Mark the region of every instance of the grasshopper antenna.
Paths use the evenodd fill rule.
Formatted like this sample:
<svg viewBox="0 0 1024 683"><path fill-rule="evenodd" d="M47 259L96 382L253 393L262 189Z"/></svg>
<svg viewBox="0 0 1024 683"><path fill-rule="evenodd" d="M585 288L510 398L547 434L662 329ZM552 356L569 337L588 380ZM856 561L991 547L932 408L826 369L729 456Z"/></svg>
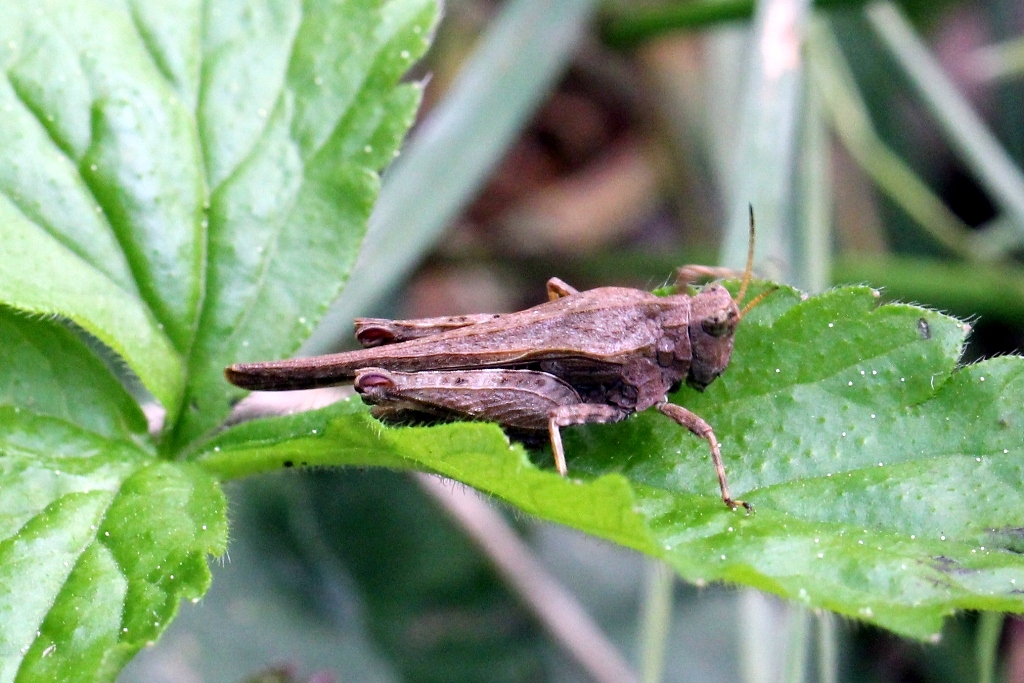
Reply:
<svg viewBox="0 0 1024 683"><path fill-rule="evenodd" d="M755 225L754 214L752 204L748 204L749 218L749 243L746 267L740 289L736 298L737 305L742 302L747 290L752 274L752 269L755 251ZM740 310L740 319L742 319L748 312L762 301L766 297L777 289L776 285L759 294Z"/></svg>
<svg viewBox="0 0 1024 683"><path fill-rule="evenodd" d="M741 319L752 309L761 302L768 296L773 293L779 288L778 285L773 285L750 301L746 306L744 306L740 312L740 317Z"/></svg>
<svg viewBox="0 0 1024 683"><path fill-rule="evenodd" d="M752 204L748 204L749 216L749 240L747 260L743 278L739 292L736 298L737 304L743 300L751 278L755 249L755 227L754 214Z"/></svg>

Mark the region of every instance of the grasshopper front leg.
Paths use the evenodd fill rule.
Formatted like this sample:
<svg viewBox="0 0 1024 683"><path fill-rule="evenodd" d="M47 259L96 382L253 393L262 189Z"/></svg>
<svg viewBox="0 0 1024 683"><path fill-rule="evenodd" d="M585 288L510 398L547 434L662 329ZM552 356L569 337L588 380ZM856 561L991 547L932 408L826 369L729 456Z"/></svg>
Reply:
<svg viewBox="0 0 1024 683"><path fill-rule="evenodd" d="M719 482L723 502L731 509L742 506L749 511L753 510L752 506L746 502L732 498L728 487L725 470L721 455L719 444L711 426L696 414L679 405L666 402L656 403L656 408L663 414L685 427L694 434L708 441L711 451L713 462Z"/></svg>
<svg viewBox="0 0 1024 683"><path fill-rule="evenodd" d="M546 286L549 301L552 301L579 293L579 291L562 280L556 277L552 277L547 281Z"/></svg>
<svg viewBox="0 0 1024 683"><path fill-rule="evenodd" d="M541 371L492 369L453 371L398 372L377 368L366 368L356 371L354 387L366 402L374 406L371 413L380 419L391 422L400 422L411 416L431 416L437 419L458 419L496 422L505 427L528 432L548 431L558 472L564 476L567 472L559 427L591 422L614 422L627 416L628 412L608 405L584 403L574 388L555 376Z"/></svg>
<svg viewBox="0 0 1024 683"><path fill-rule="evenodd" d="M675 272L675 288L682 289L703 280L717 280L733 278L742 278L745 272L729 268L713 266L697 265L685 265L677 268Z"/></svg>

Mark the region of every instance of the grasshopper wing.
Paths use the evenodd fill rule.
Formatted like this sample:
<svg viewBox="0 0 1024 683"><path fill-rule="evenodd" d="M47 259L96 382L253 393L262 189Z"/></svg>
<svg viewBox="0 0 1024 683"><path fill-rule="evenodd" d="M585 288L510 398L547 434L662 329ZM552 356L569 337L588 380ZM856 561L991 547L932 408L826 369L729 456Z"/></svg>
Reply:
<svg viewBox="0 0 1024 683"><path fill-rule="evenodd" d="M284 390L314 388L351 382L357 370L368 367L404 372L498 368L524 368L546 361L569 360L597 366L620 367L638 356L653 357L659 341L664 337L663 318L668 299L682 299L670 305L678 309L686 297L660 298L642 290L607 287L572 294L519 312L397 343L328 355L271 362L233 365L226 369L226 376L233 384L253 390Z"/></svg>

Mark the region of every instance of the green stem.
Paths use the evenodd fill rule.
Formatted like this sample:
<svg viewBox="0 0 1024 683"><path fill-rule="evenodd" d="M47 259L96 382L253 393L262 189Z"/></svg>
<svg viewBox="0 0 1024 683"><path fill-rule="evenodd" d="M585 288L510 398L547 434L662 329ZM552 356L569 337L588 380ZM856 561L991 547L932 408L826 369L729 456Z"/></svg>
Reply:
<svg viewBox="0 0 1024 683"><path fill-rule="evenodd" d="M641 647L641 683L659 683L663 678L666 645L670 628L673 602L674 573L663 561L649 560L646 567L645 592L642 616Z"/></svg>
<svg viewBox="0 0 1024 683"><path fill-rule="evenodd" d="M709 2L687 2L631 11L627 14L608 18L602 26L602 37L608 45L618 48L629 48L664 33L682 30L692 30L724 22L751 18L755 0L717 0Z"/></svg>
<svg viewBox="0 0 1024 683"><path fill-rule="evenodd" d="M994 683L998 652L998 647L1004 620L1003 614L998 612L982 612L979 621L975 644L975 651L978 670L978 683Z"/></svg>
<svg viewBox="0 0 1024 683"><path fill-rule="evenodd" d="M676 2L649 8L633 9L606 16L601 28L602 39L611 47L623 49L630 48L666 33L682 31L691 31L726 22L749 19L754 13L755 0L708 0L699 2ZM826 8L847 5L864 4L865 0L818 0L813 4L817 8Z"/></svg>
<svg viewBox="0 0 1024 683"><path fill-rule="evenodd" d="M950 262L921 258L887 256L871 258L851 256L838 259L833 268L832 284L868 283L873 286L883 288L887 297L907 301L917 301L964 316L974 315L991 316L1006 320L1018 320L1024 317L1024 270L1007 265L989 264L982 268L974 264Z"/></svg>

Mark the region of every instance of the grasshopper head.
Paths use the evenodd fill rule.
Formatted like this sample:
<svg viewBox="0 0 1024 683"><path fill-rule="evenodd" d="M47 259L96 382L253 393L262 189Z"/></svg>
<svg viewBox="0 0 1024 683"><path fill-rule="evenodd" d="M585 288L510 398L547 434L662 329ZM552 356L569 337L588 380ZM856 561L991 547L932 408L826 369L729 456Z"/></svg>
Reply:
<svg viewBox="0 0 1024 683"><path fill-rule="evenodd" d="M688 331L692 355L687 381L688 385L702 391L725 371L730 362L736 328L743 316L773 291L775 286L764 291L740 309L739 305L746 293L751 278L755 247L755 229L752 205L749 210L750 229L747 262L740 289L735 300L725 288L717 284L709 285L692 297Z"/></svg>
<svg viewBox="0 0 1024 683"><path fill-rule="evenodd" d="M708 286L691 298L691 317L688 329L692 358L687 379L687 384L701 391L724 372L730 361L733 348L734 333L741 318L741 314L736 302L725 288L720 285L714 284Z"/></svg>

